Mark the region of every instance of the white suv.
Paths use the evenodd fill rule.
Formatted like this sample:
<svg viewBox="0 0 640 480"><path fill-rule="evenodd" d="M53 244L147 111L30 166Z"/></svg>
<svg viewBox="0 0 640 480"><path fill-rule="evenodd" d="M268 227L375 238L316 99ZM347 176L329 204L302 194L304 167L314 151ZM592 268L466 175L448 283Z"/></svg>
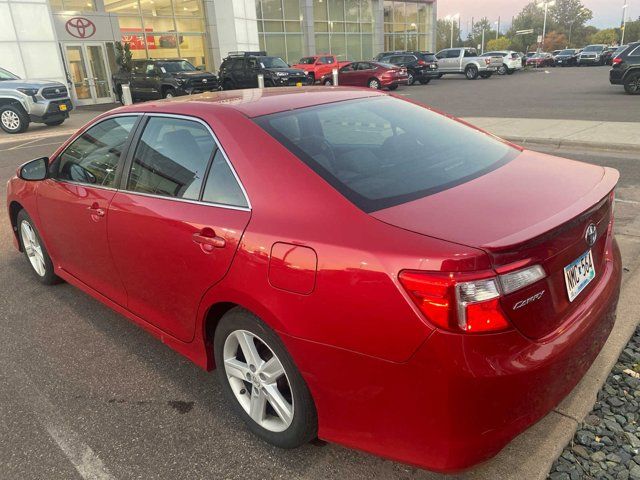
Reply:
<svg viewBox="0 0 640 480"><path fill-rule="evenodd" d="M482 54L483 57L493 57L502 56L503 60L503 64L498 68L497 72L499 75L512 74L517 70L523 69L522 58L518 53L514 51L492 51Z"/></svg>

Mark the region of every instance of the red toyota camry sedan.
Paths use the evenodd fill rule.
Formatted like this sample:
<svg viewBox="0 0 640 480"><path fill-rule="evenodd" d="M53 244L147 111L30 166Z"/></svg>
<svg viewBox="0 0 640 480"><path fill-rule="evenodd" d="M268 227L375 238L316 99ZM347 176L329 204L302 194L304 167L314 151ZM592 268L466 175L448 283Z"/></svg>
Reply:
<svg viewBox="0 0 640 480"><path fill-rule="evenodd" d="M620 253L613 235L613 202L618 173L614 170L527 151L423 106L370 89L310 88L220 92L119 108L94 119L48 158L36 159L22 166L8 184L8 206L17 248L25 254L36 278L46 285L65 280L124 315L203 368L216 370L230 406L255 434L278 447L293 448L316 437L430 469L455 472L495 455L507 442L555 407L580 379L601 348L613 326L621 276Z"/></svg>

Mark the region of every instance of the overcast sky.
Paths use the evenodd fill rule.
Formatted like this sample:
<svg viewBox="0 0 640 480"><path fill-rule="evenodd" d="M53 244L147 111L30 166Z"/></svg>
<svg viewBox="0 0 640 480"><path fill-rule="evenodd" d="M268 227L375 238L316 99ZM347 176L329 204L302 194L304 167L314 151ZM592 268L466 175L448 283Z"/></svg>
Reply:
<svg viewBox="0 0 640 480"><path fill-rule="evenodd" d="M513 17L530 1L527 0L438 0L438 16L442 18L449 14L461 13L461 25L463 32L466 31L466 24L471 22L471 16L475 17L476 20L485 16L494 22L501 15L502 26L509 26ZM590 23L600 28L619 26L622 18L622 10L625 0L582 0L583 4L594 12L594 17ZM626 0L629 5L628 10L628 16L633 19L637 19L640 15L640 0Z"/></svg>

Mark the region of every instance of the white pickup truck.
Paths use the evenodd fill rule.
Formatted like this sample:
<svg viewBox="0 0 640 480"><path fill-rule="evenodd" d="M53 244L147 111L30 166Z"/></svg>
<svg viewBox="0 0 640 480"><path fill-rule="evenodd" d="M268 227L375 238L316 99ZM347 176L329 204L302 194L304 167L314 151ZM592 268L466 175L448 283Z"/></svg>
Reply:
<svg viewBox="0 0 640 480"><path fill-rule="evenodd" d="M473 80L479 78L490 78L504 62L502 56L488 57L480 57L475 48L464 48L451 48L442 50L436 54L440 75L451 74L464 74L467 79Z"/></svg>

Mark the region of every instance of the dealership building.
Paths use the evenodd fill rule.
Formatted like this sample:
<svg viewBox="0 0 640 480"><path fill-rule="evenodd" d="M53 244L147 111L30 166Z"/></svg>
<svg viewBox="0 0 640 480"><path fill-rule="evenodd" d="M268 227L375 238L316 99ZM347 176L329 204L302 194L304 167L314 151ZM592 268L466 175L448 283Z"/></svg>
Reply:
<svg viewBox="0 0 640 480"><path fill-rule="evenodd" d="M117 69L115 54L116 41L129 43L134 58L184 58L215 73L228 52L265 50L271 55L279 56L289 63L294 63L304 56L319 53L333 53L343 60L371 59L378 52L392 50L433 50L435 46L436 0L143 0L0 0L0 66L24 78L58 80L69 85L75 103L81 105L112 102L114 98L110 78Z"/></svg>

